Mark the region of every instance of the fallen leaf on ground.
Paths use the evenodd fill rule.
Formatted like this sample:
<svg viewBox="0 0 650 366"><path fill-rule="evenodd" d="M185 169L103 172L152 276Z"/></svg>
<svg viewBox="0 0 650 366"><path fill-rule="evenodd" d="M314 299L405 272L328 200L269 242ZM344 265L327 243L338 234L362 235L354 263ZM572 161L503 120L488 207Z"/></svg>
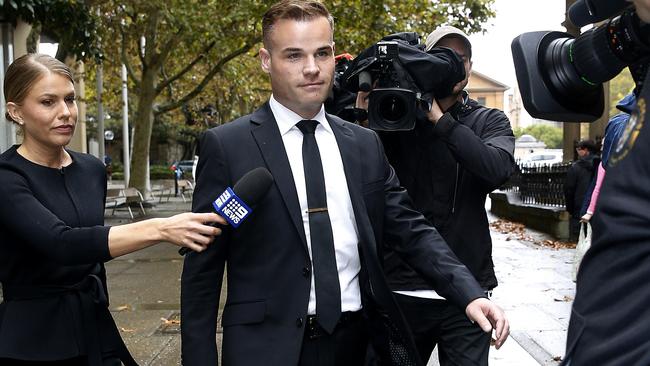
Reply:
<svg viewBox="0 0 650 366"><path fill-rule="evenodd" d="M564 297L560 299L554 298L554 301L559 302L568 302L573 301L573 298L569 296L567 296L565 295Z"/></svg>
<svg viewBox="0 0 650 366"><path fill-rule="evenodd" d="M113 309L113 311L118 312L129 310L132 310L130 306L127 304L119 306L118 306Z"/></svg>
<svg viewBox="0 0 650 366"><path fill-rule="evenodd" d="M164 325L171 325L180 324L180 320L176 319L159 318L161 319L162 322L163 320Z"/></svg>
<svg viewBox="0 0 650 366"><path fill-rule="evenodd" d="M547 239L543 240L536 239L526 234L526 228L524 224L510 221L502 219L498 219L491 223L490 222L490 227L496 231L508 235L505 239L507 241L513 240L526 241L538 245L555 249L564 249L575 248L576 243L572 242L566 242L558 240L551 240Z"/></svg>

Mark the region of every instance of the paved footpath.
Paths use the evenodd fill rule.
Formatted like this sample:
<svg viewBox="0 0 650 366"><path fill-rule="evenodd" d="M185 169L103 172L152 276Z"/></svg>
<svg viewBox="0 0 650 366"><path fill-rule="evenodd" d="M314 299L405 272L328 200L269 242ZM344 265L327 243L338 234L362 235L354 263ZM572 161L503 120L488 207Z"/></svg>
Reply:
<svg viewBox="0 0 650 366"><path fill-rule="evenodd" d="M511 324L511 336L500 350L490 350L490 365L501 366L521 366L558 365L558 359L564 354L566 333L575 286L571 279L571 267L574 249L552 249L526 241L509 238L513 236L492 231L494 246L494 261L500 284L495 291L493 298L507 313ZM179 302L180 275L182 268L182 257L177 254L177 248L171 245L158 245L136 253L122 257L107 263L110 300L110 308L127 346L141 365L180 365ZM189 210L191 204L182 202L179 197L147 209L147 217L162 217ZM114 216L107 215L107 224L128 223L128 212L119 210ZM541 234L526 230L527 235L543 239ZM427 366L437 365L437 360L432 357Z"/></svg>

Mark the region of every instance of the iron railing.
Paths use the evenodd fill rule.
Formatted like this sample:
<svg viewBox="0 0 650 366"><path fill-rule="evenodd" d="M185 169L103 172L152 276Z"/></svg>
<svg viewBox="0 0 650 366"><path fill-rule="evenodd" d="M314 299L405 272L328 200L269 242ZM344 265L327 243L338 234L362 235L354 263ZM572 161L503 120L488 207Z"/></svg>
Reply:
<svg viewBox="0 0 650 366"><path fill-rule="evenodd" d="M561 163L550 165L526 165L517 160L516 165L516 171L502 187L501 189L507 191L517 193L523 203L528 204L563 207L565 206L564 191L564 186L566 175L571 163Z"/></svg>

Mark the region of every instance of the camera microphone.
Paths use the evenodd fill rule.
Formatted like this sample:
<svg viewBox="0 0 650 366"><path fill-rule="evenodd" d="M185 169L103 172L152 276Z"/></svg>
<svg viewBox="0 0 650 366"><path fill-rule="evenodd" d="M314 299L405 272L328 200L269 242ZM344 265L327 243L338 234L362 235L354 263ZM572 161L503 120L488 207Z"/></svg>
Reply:
<svg viewBox="0 0 650 366"><path fill-rule="evenodd" d="M359 73L358 80L359 78L359 90L365 92L370 92L372 89L372 78L371 74L367 71L362 71L364 72Z"/></svg>
<svg viewBox="0 0 650 366"><path fill-rule="evenodd" d="M568 16L571 22L578 27L582 27L586 25L602 21L617 13L631 4L626 0L578 0L568 9Z"/></svg>
<svg viewBox="0 0 650 366"><path fill-rule="evenodd" d="M232 189L228 187L212 204L218 214L225 218L232 227L237 228L253 211L251 207L256 205L265 195L268 191L274 180L269 170L263 167L259 167L250 171L239 179ZM192 250L186 247L182 247L178 251L180 255L184 255Z"/></svg>

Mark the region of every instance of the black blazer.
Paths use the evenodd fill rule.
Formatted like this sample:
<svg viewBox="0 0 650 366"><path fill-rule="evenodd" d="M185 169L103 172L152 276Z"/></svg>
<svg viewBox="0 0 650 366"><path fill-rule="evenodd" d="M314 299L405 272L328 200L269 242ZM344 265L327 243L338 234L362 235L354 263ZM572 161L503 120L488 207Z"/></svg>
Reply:
<svg viewBox="0 0 650 366"><path fill-rule="evenodd" d="M108 227L104 227L104 200L106 192L106 178L104 166L99 160L90 155L69 151L74 163L62 169L54 169L32 163L18 154L15 145L0 156L0 196L4 202L0 206L0 282L2 282L4 302L0 306L0 357L39 361L60 360L91 353L91 365L101 361L101 352L117 352L126 364L134 364L123 344L108 309L105 272L103 262L111 259L108 248Z"/></svg>
<svg viewBox="0 0 650 366"><path fill-rule="evenodd" d="M204 253L191 253L186 256L182 279L182 339L183 361L185 365L215 365L217 361L215 338L220 291L226 262L228 294L222 320L224 330L222 359L225 366L259 364L285 366L297 364L301 347L310 289L310 264L295 185L278 128L268 103L252 114L208 131L201 138L193 212L211 211L211 202L248 171L260 166L268 168L276 181L249 218L236 230L226 230ZM361 259L360 285L364 312L371 326L372 342L387 364L417 365L407 328L388 288L380 266L381 244L385 239L394 244L394 248L442 294L463 308L473 299L483 296L483 292L466 268L459 262L438 234L412 206L407 195L384 156L382 145L374 132L329 115L328 120L334 132L341 154L359 235L359 251ZM393 344L409 355L402 359L395 358L396 352L388 346L391 336Z"/></svg>

